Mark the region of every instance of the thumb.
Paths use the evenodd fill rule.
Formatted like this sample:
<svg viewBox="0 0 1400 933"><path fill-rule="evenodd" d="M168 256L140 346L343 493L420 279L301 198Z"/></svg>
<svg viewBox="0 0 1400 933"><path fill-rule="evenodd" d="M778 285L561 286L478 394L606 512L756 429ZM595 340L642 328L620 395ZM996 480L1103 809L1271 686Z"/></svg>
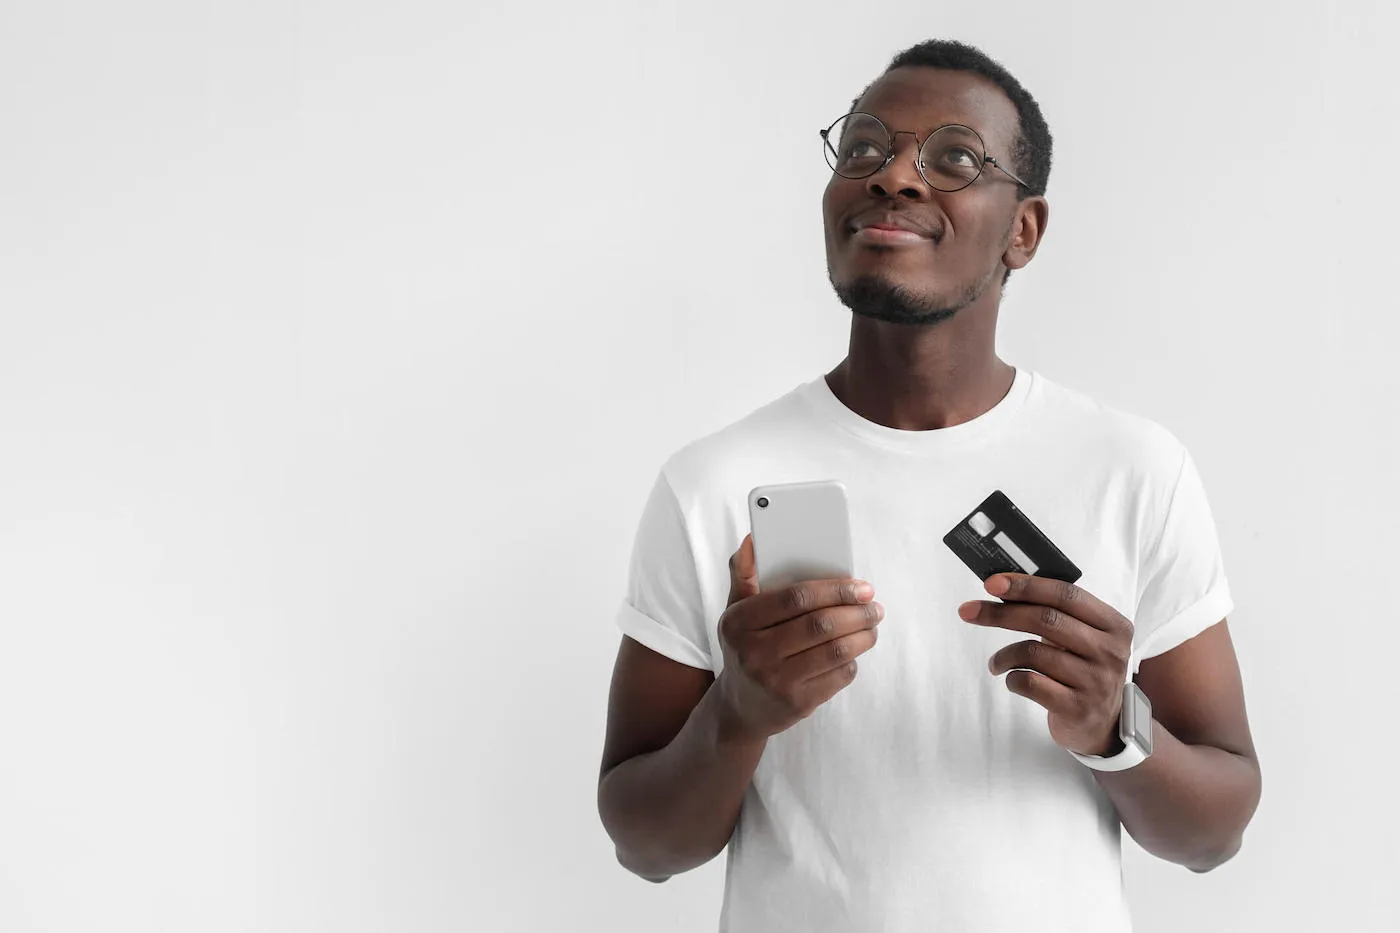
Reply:
<svg viewBox="0 0 1400 933"><path fill-rule="evenodd" d="M739 548L731 557L729 561L731 584L728 605L732 605L736 602L760 592L757 578L751 532L742 541Z"/></svg>

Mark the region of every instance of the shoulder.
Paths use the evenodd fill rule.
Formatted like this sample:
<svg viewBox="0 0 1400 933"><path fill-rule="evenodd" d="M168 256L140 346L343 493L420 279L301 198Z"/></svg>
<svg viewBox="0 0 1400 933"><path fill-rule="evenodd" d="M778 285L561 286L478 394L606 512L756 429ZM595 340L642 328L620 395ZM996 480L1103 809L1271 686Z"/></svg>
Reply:
<svg viewBox="0 0 1400 933"><path fill-rule="evenodd" d="M804 387L798 387L687 443L674 451L663 463L661 471L682 505L711 496L725 497L755 475L755 465L772 463L784 449L790 450L798 435L809 427L807 405L800 396Z"/></svg>
<svg viewBox="0 0 1400 933"><path fill-rule="evenodd" d="M1123 466L1132 472L1168 485L1174 483L1186 455L1186 447L1175 433L1159 422L1148 417L1107 403L1063 382L1039 374L1042 417L1052 432L1058 433L1069 442L1079 444L1097 460Z"/></svg>

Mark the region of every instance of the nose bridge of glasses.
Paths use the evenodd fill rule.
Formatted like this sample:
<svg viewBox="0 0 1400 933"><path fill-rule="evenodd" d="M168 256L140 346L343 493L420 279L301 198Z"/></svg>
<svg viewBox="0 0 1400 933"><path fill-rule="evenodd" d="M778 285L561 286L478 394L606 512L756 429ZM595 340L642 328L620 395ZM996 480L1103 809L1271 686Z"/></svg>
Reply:
<svg viewBox="0 0 1400 933"><path fill-rule="evenodd" d="M931 131L922 139L913 131L891 131L887 130L886 133L890 143L884 162L876 174L881 174L889 170L893 164L904 162L900 149L899 136L908 135L912 137L912 151L909 160L921 178L927 183L932 184L924 172L923 162L923 146L937 131Z"/></svg>
<svg viewBox="0 0 1400 933"><path fill-rule="evenodd" d="M898 152L899 142L898 137L901 135L910 135L913 139L913 145L917 153L920 150L923 144L932 133L929 134L922 139L913 131L893 131L887 133L890 140L890 152L897 154Z"/></svg>

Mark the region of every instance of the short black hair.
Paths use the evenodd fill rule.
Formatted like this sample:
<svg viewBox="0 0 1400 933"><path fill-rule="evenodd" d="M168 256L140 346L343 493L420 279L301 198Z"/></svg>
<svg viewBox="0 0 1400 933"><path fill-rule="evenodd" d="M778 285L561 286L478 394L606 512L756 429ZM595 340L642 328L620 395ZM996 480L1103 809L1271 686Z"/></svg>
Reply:
<svg viewBox="0 0 1400 933"><path fill-rule="evenodd" d="M1011 167L1027 184L1017 185L1018 199L1045 194L1052 161L1052 137L1039 105L1029 92L1003 66L975 47L955 40L928 40L899 52L891 61L884 73L900 67L921 66L975 73L993 82L1010 98L1018 113L1018 126L1010 157L1013 163ZM851 109L855 109L875 82L871 82L852 102ZM1008 267L1002 283L1011 275Z"/></svg>

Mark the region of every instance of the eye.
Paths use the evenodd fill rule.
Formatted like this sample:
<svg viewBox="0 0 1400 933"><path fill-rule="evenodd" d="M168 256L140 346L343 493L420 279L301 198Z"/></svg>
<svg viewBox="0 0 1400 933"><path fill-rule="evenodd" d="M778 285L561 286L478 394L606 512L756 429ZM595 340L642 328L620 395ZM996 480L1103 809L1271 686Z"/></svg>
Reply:
<svg viewBox="0 0 1400 933"><path fill-rule="evenodd" d="M974 167L977 165L978 161L976 154L965 148L961 147L951 147L945 152L945 156L949 161L963 166Z"/></svg>
<svg viewBox="0 0 1400 933"><path fill-rule="evenodd" d="M960 175L977 172L980 168L980 159L976 152L962 146L951 145L940 148L934 155L931 161L921 161L921 168L930 171L955 171Z"/></svg>

